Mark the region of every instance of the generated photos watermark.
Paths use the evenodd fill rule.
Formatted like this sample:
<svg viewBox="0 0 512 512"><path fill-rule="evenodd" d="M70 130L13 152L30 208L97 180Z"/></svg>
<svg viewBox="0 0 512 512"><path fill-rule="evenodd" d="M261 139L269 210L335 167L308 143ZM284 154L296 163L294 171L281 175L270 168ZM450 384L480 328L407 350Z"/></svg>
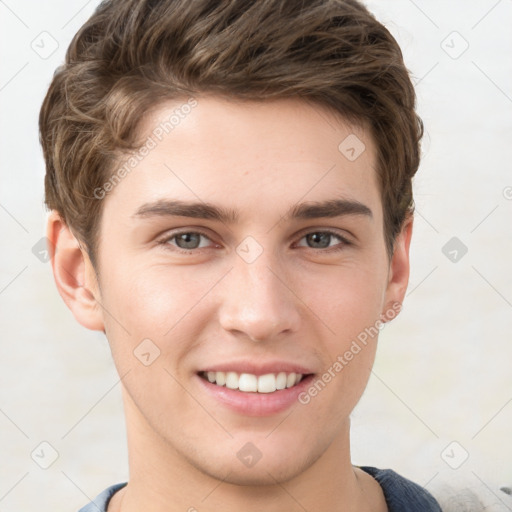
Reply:
<svg viewBox="0 0 512 512"><path fill-rule="evenodd" d="M342 354L338 355L333 364L320 376L314 381L308 389L299 394L298 400L301 404L306 405L326 387L362 350L367 345L369 341L376 337L385 324L397 316L402 307L402 303L396 302L387 310L383 316L385 320L379 319L371 326L366 328L358 334L355 340L353 340L349 348Z"/></svg>
<svg viewBox="0 0 512 512"><path fill-rule="evenodd" d="M101 200L119 184L153 149L163 140L164 136L168 134L178 126L191 112L193 108L197 106L198 102L195 98L189 98L187 102L174 109L169 118L163 121L155 128L147 138L143 145L128 158L124 165L117 169L104 184L100 187L95 188L93 194L96 199Z"/></svg>

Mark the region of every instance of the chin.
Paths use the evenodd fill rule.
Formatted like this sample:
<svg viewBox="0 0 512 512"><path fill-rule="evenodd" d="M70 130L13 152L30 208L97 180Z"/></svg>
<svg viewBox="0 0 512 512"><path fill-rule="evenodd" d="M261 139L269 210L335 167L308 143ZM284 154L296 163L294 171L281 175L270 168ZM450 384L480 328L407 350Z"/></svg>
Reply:
<svg viewBox="0 0 512 512"><path fill-rule="evenodd" d="M203 453L202 457L190 461L198 470L212 478L229 484L241 486L273 486L277 483L284 483L302 474L320 458L322 453L321 449L313 453L303 450L305 445L301 444L292 449L284 443L279 443L274 446L267 439L267 444L256 441L254 445L250 441L241 443L237 441L228 447L224 446L224 450L218 448L210 451L203 449L195 454ZM261 446L261 452L255 445Z"/></svg>
<svg viewBox="0 0 512 512"><path fill-rule="evenodd" d="M222 466L210 467L204 467L200 469L212 478L225 482L223 483L239 486L275 486L276 483L283 483L292 479L302 472L302 468L296 466L296 463L288 458L288 460L271 463L260 460L254 467L246 468L236 461L236 463L229 462Z"/></svg>

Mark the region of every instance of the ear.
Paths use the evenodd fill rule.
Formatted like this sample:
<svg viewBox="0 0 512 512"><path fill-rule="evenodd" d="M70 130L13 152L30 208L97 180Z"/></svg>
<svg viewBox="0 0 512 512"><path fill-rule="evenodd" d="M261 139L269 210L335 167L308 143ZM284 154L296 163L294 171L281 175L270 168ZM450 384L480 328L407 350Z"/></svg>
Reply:
<svg viewBox="0 0 512 512"><path fill-rule="evenodd" d="M48 217L47 226L47 237L49 241L48 247L51 260L51 264L56 285L60 295L79 323L88 329L104 331L103 314L101 306L99 288L95 272L86 251L81 248L76 238L57 212L53 210Z"/></svg>
<svg viewBox="0 0 512 512"><path fill-rule="evenodd" d="M409 251L413 227L413 216L409 215L404 222L402 228L395 241L393 254L390 263L388 274L388 281L386 290L384 303L385 305L381 315L384 322L392 319L397 315L403 302L409 281L410 263Z"/></svg>

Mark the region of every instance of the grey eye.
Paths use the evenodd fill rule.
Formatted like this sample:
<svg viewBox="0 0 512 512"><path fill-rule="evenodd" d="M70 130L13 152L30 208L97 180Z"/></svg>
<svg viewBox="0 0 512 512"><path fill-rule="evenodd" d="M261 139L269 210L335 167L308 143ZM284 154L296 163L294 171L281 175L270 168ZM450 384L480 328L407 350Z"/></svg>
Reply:
<svg viewBox="0 0 512 512"><path fill-rule="evenodd" d="M326 233L318 232L316 233L311 233L306 235L306 239L309 246L313 248L326 248L330 246L331 239L333 235Z"/></svg>
<svg viewBox="0 0 512 512"><path fill-rule="evenodd" d="M174 237L176 241L177 246L183 249L194 249L200 247L201 237L202 235L199 233L195 233L192 232L188 233L182 233Z"/></svg>

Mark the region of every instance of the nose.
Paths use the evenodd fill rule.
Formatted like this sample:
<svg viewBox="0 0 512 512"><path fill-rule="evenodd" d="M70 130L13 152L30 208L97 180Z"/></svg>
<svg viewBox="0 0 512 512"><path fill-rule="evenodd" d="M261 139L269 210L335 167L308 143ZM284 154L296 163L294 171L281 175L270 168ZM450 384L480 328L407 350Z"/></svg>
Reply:
<svg viewBox="0 0 512 512"><path fill-rule="evenodd" d="M249 263L237 257L234 266L225 280L222 287L222 297L219 309L219 320L223 329L240 337L246 337L254 341L262 341L274 339L280 335L289 334L297 331L301 320L300 308L301 302L286 279L285 274L274 261L262 255L256 261Z"/></svg>

